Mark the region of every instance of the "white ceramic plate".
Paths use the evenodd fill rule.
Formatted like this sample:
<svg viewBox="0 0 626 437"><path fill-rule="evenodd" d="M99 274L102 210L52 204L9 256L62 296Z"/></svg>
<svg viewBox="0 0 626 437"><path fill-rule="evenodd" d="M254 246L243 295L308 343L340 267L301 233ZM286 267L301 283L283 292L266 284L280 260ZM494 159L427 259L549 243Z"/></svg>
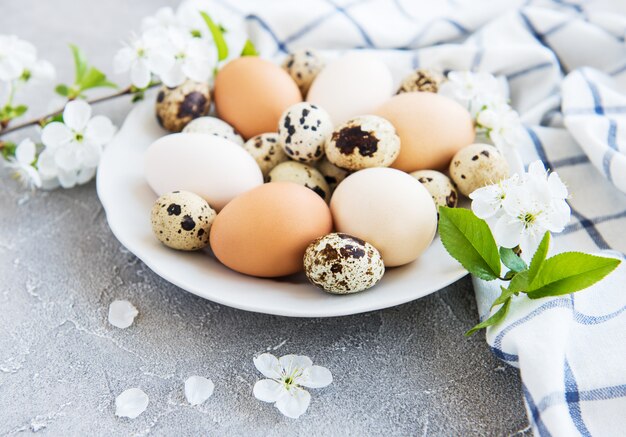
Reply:
<svg viewBox="0 0 626 437"><path fill-rule="evenodd" d="M389 269L380 283L368 291L352 295L338 296L328 294L308 283L303 275L274 280L253 278L233 272L221 264L208 252L184 253L165 248L152 234L150 223L150 211L156 197L143 178L143 151L156 139L166 133L156 124L152 101L148 100L138 105L131 111L119 133L105 151L97 174L97 191L105 210L110 228L119 241L158 275L181 288L209 300L240 309L276 315L299 317L324 317L348 315L390 307L420 298L436 291L463 277L467 272L446 253L438 237L418 261L402 267Z"/></svg>

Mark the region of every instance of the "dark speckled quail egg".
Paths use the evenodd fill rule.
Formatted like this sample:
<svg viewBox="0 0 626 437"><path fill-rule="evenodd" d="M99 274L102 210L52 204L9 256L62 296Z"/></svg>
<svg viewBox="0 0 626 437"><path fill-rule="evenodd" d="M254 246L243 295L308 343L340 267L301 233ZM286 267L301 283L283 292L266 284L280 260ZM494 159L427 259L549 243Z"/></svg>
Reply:
<svg viewBox="0 0 626 437"><path fill-rule="evenodd" d="M380 253L370 244L362 240L344 233L332 233L317 239L309 245L305 252L304 259L304 267L306 275L310 282L330 293L337 294L348 294L360 292L372 287L384 276L385 268Z"/></svg>
<svg viewBox="0 0 626 437"><path fill-rule="evenodd" d="M331 133L333 129L333 124L327 112L317 106L307 102L303 102L294 105L288 108L283 114L279 122L278 131L281 143L285 152L291 159L302 162L311 162L319 160L324 155L324 148L327 138Z"/></svg>
<svg viewBox="0 0 626 437"><path fill-rule="evenodd" d="M317 74L324 68L324 61L316 51L309 49L298 49L287 56L282 66L297 84L304 98Z"/></svg>
<svg viewBox="0 0 626 437"><path fill-rule="evenodd" d="M446 206L452 208L457 206L458 194L451 180L443 173L433 170L420 170L410 173L410 174L418 180L428 191L431 195L438 210L439 206Z"/></svg>
<svg viewBox="0 0 626 437"><path fill-rule="evenodd" d="M426 92L437 93L441 84L444 80L444 76L440 73L433 70L420 68L415 70L403 79L399 88L397 94L408 92Z"/></svg>
<svg viewBox="0 0 626 437"><path fill-rule="evenodd" d="M157 120L162 127L172 132L179 132L190 122L194 119L208 114L211 105L210 88L208 83L203 83L187 80L182 84L173 88L163 86L160 90L157 96L156 111Z"/></svg>
<svg viewBox="0 0 626 437"><path fill-rule="evenodd" d="M397 157L400 151L400 140L393 125L384 118L373 115L365 115L350 120L336 128L328 140L326 146L326 156L331 163L341 168L354 171L374 167L389 167Z"/></svg>
<svg viewBox="0 0 626 437"><path fill-rule="evenodd" d="M255 160L259 166L263 174L264 178L268 177L270 171L276 166L281 163L289 160L280 143L279 136L277 133L264 133L253 137L244 144L244 148Z"/></svg>
<svg viewBox="0 0 626 437"><path fill-rule="evenodd" d="M151 213L151 219L152 229L156 237L167 246L174 249L188 251L199 250L209 245L209 234L211 226L217 214L203 198L193 193L185 191L175 191L163 195L154 203Z"/></svg>
<svg viewBox="0 0 626 437"><path fill-rule="evenodd" d="M323 158L317 163L317 168L324 177L330 188L331 192L335 189L337 185L343 181L350 173L349 171L338 167L333 164L329 162L327 158Z"/></svg>
<svg viewBox="0 0 626 437"><path fill-rule="evenodd" d="M268 182L292 182L306 187L314 191L327 202L330 200L330 189L324 177L318 170L311 166L293 161L289 161L279 164L270 171L268 178Z"/></svg>
<svg viewBox="0 0 626 437"><path fill-rule="evenodd" d="M241 136L236 131L234 128L224 121L218 118L209 116L205 116L194 119L182 129L184 133L202 133L224 138L237 144L243 146L244 142Z"/></svg>
<svg viewBox="0 0 626 437"><path fill-rule="evenodd" d="M477 189L488 185L497 183L502 180L509 177L509 165L505 158L496 147L485 144L473 144L463 148L456 153L450 164L449 172L451 177L458 189L463 195L467 196Z"/></svg>

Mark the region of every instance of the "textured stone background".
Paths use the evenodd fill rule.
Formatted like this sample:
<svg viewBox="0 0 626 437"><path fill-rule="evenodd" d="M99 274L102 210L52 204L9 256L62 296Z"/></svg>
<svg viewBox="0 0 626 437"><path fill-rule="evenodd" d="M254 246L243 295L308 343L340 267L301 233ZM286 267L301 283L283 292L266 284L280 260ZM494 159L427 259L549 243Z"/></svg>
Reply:
<svg viewBox="0 0 626 437"><path fill-rule="evenodd" d="M480 334L466 341L461 334L477 321L471 282L465 279L427 298L391 309L356 316L330 319L293 319L243 312L206 301L174 287L155 275L117 242L110 232L93 183L68 191L26 193L0 170L0 435L37 432L44 435L296 435L521 435L529 433L522 401L518 373L493 357ZM57 65L60 80L69 81L73 70L67 42L79 43L93 63L110 72L112 58L122 39L139 26L139 19L164 4L173 4L177 1L0 0L0 33L14 33L35 43L43 55ZM252 395L252 386L259 377L251 357L266 350L276 354L305 353L332 371L336 381L326 389L312 390L313 400L307 414L297 421L284 418L271 405L258 402ZM139 386L151 397L147 411L134 421L114 417L114 397L126 388ZM182 391L183 381L192 374L206 375L216 383L215 395L203 405L194 408L185 403ZM128 298L141 312L134 325L125 331L114 328L106 322L108 304L116 298ZM97 106L97 112L109 115L118 126L130 107L128 100ZM45 110L51 91L39 89L24 96L36 113Z"/></svg>

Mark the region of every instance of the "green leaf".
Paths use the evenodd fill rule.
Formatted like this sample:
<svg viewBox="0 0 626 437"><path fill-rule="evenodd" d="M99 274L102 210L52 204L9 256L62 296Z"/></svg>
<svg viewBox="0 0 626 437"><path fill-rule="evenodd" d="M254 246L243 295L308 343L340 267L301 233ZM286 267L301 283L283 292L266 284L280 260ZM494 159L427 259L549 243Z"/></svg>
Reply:
<svg viewBox="0 0 626 437"><path fill-rule="evenodd" d="M539 271L547 256L549 249L551 236L549 232L546 232L543 237L534 255L533 255L529 269L528 280L531 284L537 275Z"/></svg>
<svg viewBox="0 0 626 437"><path fill-rule="evenodd" d="M216 25L209 15L205 12L201 11L200 13L204 20L211 33L218 52L218 62L225 60L228 56L228 47L223 35L224 32L221 30L220 26Z"/></svg>
<svg viewBox="0 0 626 437"><path fill-rule="evenodd" d="M492 303L492 308L498 305L505 303L506 300L515 295L521 292L524 292L528 285L528 273L527 271L519 273L514 276L509 285L507 289L501 286L502 294Z"/></svg>
<svg viewBox="0 0 626 437"><path fill-rule="evenodd" d="M75 83L80 83L83 79L88 67L88 64L83 52L80 48L73 44L69 44L70 48L72 52L73 57L75 66Z"/></svg>
<svg viewBox="0 0 626 437"><path fill-rule="evenodd" d="M104 87L117 88L117 85L113 83L108 81L106 75L95 67L90 67L85 74L81 81L77 84L81 92L90 89L100 87Z"/></svg>
<svg viewBox="0 0 626 437"><path fill-rule="evenodd" d="M511 299L509 297L504 303L500 309L490 317L484 321L476 325L465 333L465 336L470 336L481 329L494 325L501 322L505 317L508 312L511 303Z"/></svg>
<svg viewBox="0 0 626 437"><path fill-rule="evenodd" d="M69 88L67 85L63 84L60 84L55 87L55 92L60 95L64 97L67 97L69 94Z"/></svg>
<svg viewBox="0 0 626 437"><path fill-rule="evenodd" d="M13 118L18 117L22 115L28 110L28 106L24 105L19 105L19 106L12 108Z"/></svg>
<svg viewBox="0 0 626 437"><path fill-rule="evenodd" d="M472 274L484 280L493 280L499 277L501 269L500 259L497 246L487 223L477 217L469 209L441 207L439 211L439 232L442 243L450 255L458 261Z"/></svg>
<svg viewBox="0 0 626 437"><path fill-rule="evenodd" d="M10 142L0 142L0 153L5 160L9 160L7 159L15 156L15 151L17 147L16 143Z"/></svg>
<svg viewBox="0 0 626 437"><path fill-rule="evenodd" d="M247 39L241 53L241 56L259 56L259 54L254 45L250 39Z"/></svg>
<svg viewBox="0 0 626 437"><path fill-rule="evenodd" d="M528 268L526 264L513 250L509 248L505 248L501 247L499 251L501 259L504 265L514 272L520 272Z"/></svg>
<svg viewBox="0 0 626 437"><path fill-rule="evenodd" d="M538 273L530 283L527 292L528 298L535 299L550 296L557 296L572 293L589 287L602 279L618 267L621 261L617 259L597 256L578 252L567 252L559 254L544 261Z"/></svg>

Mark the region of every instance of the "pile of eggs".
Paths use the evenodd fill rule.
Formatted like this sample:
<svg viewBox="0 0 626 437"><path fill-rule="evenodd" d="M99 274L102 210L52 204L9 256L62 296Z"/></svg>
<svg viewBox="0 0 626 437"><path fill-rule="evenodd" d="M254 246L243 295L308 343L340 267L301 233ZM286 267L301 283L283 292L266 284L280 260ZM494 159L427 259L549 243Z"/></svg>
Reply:
<svg viewBox="0 0 626 437"><path fill-rule="evenodd" d="M387 268L413 263L428 248L436 234L439 206L456 207L459 193L467 195L479 187L508 177L508 164L494 146L476 143L472 118L466 109L454 101L436 93L444 77L429 70L417 70L406 77L395 91L392 76L386 65L373 55L363 52L350 53L326 65L316 51L302 50L290 54L281 67L258 57L244 57L230 61L216 75L213 94L207 84L188 82L174 89L162 88L157 97L156 109L158 122L173 133L156 140L145 152L145 178L159 197L151 210L152 229L159 241L176 250L198 250L210 247L217 259L232 270L265 279L305 272L309 281L330 293L345 294L364 291L379 282ZM213 103L218 117L207 116Z"/></svg>

